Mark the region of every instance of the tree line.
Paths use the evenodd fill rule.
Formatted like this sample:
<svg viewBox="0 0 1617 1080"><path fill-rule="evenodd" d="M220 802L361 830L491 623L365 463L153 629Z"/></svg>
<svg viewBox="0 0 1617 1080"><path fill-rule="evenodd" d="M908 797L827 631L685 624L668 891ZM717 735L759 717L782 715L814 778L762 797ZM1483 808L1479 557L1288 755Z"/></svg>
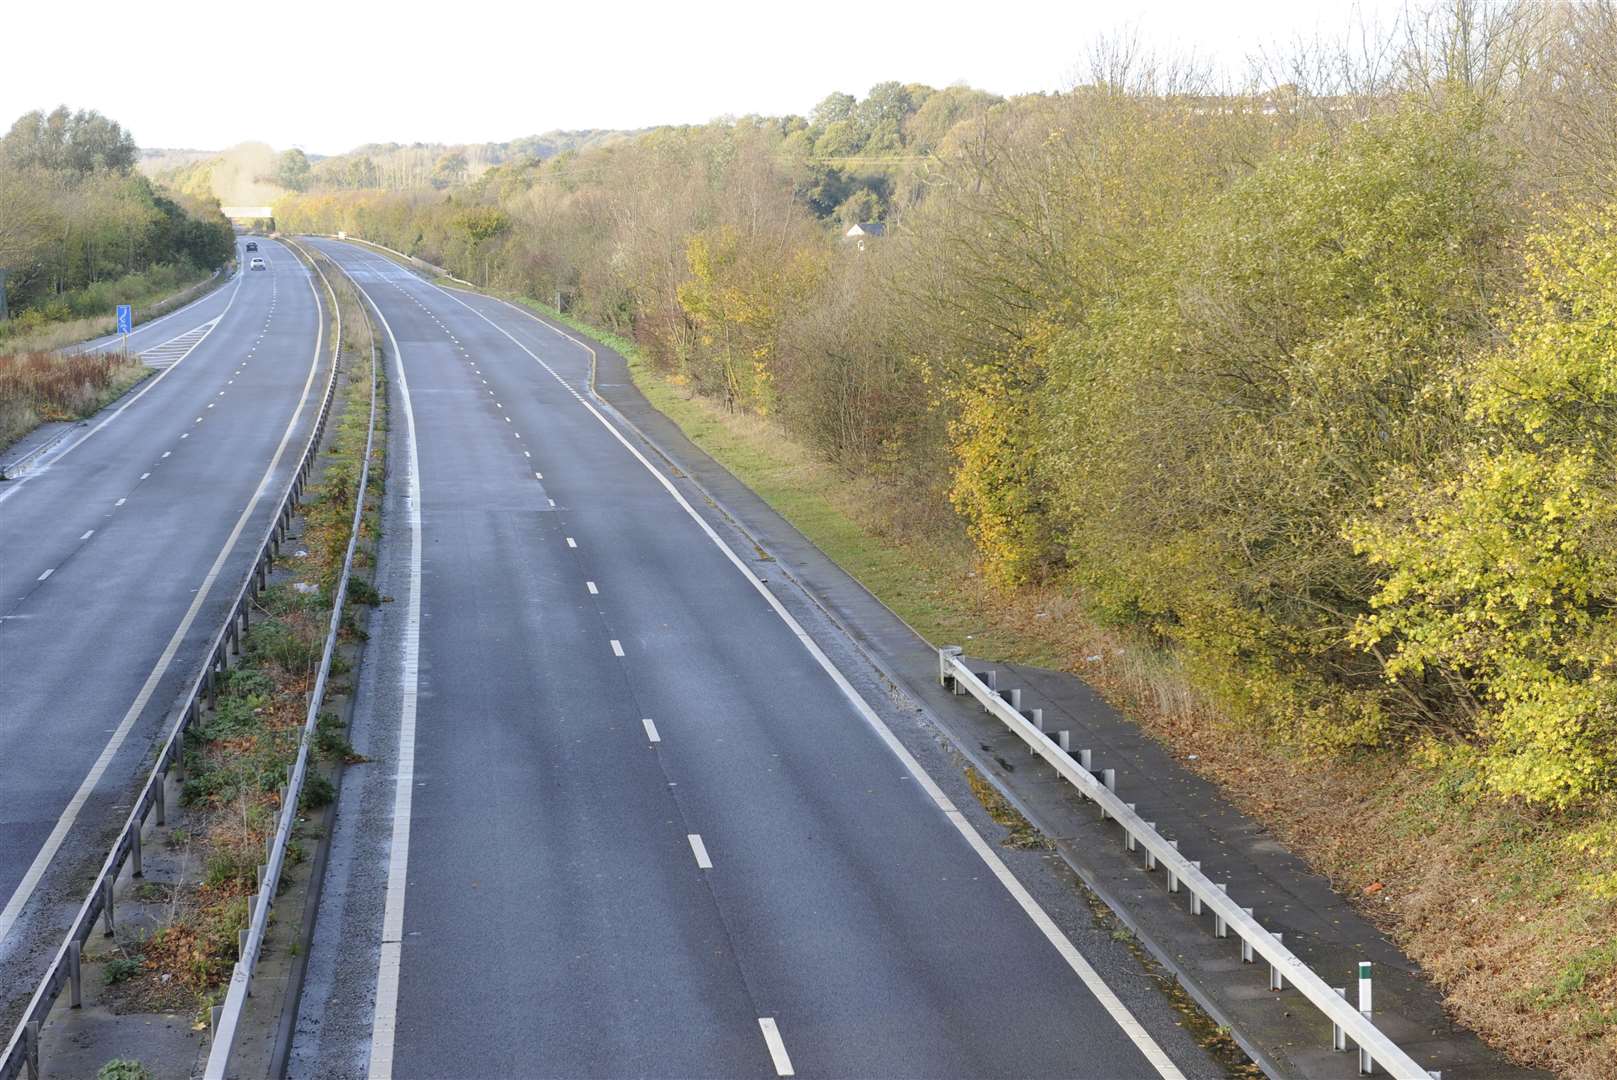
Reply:
<svg viewBox="0 0 1617 1080"><path fill-rule="evenodd" d="M14 325L25 327L73 315L108 315L112 303L144 293L158 279L168 283L222 265L233 253L233 232L214 201L167 195L134 170L138 152L133 137L117 123L93 111L70 112L64 105L48 113L34 111L19 117L0 141L0 265ZM107 287L118 280L126 283L119 290Z"/></svg>
<svg viewBox="0 0 1617 1080"><path fill-rule="evenodd" d="M1275 62L1263 84L1231 91L1191 66L1155 61L1126 39L1096 47L1088 80L1069 92L1001 98L974 90L881 84L863 99L833 94L807 117L750 117L649 133L579 152L501 165L444 192L308 192L276 206L283 229L358 234L440 263L476 282L549 301L634 340L666 375L737 410L769 416L828 461L892 490L913 530L968 541L992 581L1064 588L1094 617L1178 652L1200 687L1234 715L1298 746L1326 753L1396 745L1470 775L1479 788L1547 807L1574 807L1617 786L1617 181L1617 8L1611 1L1478 5L1461 1L1352 49L1302 49ZM859 247L842 239L846 224L885 220L888 235Z"/></svg>

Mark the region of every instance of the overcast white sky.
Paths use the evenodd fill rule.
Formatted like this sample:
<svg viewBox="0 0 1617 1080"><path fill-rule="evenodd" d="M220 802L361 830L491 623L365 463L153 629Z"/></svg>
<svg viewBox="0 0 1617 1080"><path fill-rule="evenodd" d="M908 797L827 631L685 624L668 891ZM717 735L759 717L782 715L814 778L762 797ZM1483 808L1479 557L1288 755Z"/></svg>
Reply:
<svg viewBox="0 0 1617 1080"><path fill-rule="evenodd" d="M940 86L960 81L1003 94L1067 88L1095 40L1130 27L1157 52L1188 51L1238 72L1254 51L1320 35L1338 37L1360 13L1389 24L1403 0L1142 0L1123 2L996 0L814 4L689 0L648 4L604 0L450 0L355 4L342 0L280 0L262 3L70 1L5 5L6 58L0 69L0 125L35 107L95 108L126 125L143 147L218 149L248 139L332 154L371 141L481 142L562 128L622 128L706 121L725 114L802 114L833 89L858 94L885 78Z"/></svg>

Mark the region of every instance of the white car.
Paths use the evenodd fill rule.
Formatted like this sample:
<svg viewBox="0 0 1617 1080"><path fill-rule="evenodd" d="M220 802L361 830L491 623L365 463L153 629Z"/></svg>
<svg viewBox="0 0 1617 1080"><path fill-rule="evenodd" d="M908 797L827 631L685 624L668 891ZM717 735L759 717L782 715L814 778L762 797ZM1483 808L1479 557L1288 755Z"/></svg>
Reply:
<svg viewBox="0 0 1617 1080"><path fill-rule="evenodd" d="M250 262L248 269L258 271L268 269L264 259L260 257L254 257Z"/></svg>

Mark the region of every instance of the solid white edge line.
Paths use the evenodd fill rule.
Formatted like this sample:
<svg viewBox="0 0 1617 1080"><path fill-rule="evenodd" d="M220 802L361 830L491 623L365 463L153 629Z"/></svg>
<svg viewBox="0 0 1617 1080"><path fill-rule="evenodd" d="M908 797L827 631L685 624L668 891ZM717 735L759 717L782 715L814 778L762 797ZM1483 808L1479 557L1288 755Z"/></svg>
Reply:
<svg viewBox="0 0 1617 1080"><path fill-rule="evenodd" d="M771 1017L760 1017L759 1024L778 1076L783 1077L794 1076L793 1068L781 1037L775 1020Z"/></svg>
<svg viewBox="0 0 1617 1080"><path fill-rule="evenodd" d="M700 869L712 869L712 863L702 838L699 833L688 834L687 838L693 852L697 864Z"/></svg>
<svg viewBox="0 0 1617 1080"><path fill-rule="evenodd" d="M652 719L643 717L642 721L649 743L658 743L661 741L659 733Z"/></svg>
<svg viewBox="0 0 1617 1080"><path fill-rule="evenodd" d="M201 323L168 340L173 341L206 326L206 331L171 364L159 370L157 375L145 381L141 388L122 405L79 438L49 455L48 465L53 465L118 418L159 383L209 337L233 306L246 278L238 269L236 283L223 310L210 321ZM13 481L0 496L0 502L22 488L29 479L47 471L43 469L27 473ZM150 323L149 327L181 313L193 305L192 304ZM199 304L213 298L211 294L192 303ZM98 353L108 345L89 351ZM159 348L167 342L152 348Z"/></svg>
<svg viewBox="0 0 1617 1080"><path fill-rule="evenodd" d="M542 359L484 313L442 287L418 278L487 322L533 359L575 397L659 482L781 618L863 718L940 809L1141 1053L1164 1080L1184 1080L1183 1074L981 836L949 799L796 619L684 497L674 484L601 412ZM592 354L590 346L522 309L506 304Z"/></svg>
<svg viewBox="0 0 1617 1080"><path fill-rule="evenodd" d="M317 304L317 336L310 368L299 402L258 485L209 570L180 623L136 697L63 812L0 915L0 943L5 940L75 822L84 805L119 751L166 673L236 545L241 534L266 491L294 433L309 398L309 391L319 370L325 324L323 303L310 277L310 287ZM120 498L115 505L122 506L126 500Z"/></svg>
<svg viewBox="0 0 1617 1080"><path fill-rule="evenodd" d="M350 275L348 279L377 315L392 345L405 421L406 495L410 535L410 596L406 611L404 639L398 759L395 780L392 835L389 849L386 894L367 1075L374 1080L387 1080L392 1076L397 1025L397 1001L402 962L403 917L406 897L419 679L419 659L422 533L420 472L415 419L401 351L393 331L368 291Z"/></svg>

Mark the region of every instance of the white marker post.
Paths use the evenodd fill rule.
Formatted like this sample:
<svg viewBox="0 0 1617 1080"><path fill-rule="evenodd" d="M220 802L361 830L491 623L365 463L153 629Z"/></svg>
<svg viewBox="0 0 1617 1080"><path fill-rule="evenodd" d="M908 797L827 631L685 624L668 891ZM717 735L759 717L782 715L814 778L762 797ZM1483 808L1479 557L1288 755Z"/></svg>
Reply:
<svg viewBox="0 0 1617 1080"><path fill-rule="evenodd" d="M1368 1019L1372 1016L1371 962L1359 962L1358 967L1358 1007L1361 1014ZM1364 1075L1371 1075L1374 1070L1374 1061L1368 1049L1361 1046L1359 1050L1359 1072Z"/></svg>

